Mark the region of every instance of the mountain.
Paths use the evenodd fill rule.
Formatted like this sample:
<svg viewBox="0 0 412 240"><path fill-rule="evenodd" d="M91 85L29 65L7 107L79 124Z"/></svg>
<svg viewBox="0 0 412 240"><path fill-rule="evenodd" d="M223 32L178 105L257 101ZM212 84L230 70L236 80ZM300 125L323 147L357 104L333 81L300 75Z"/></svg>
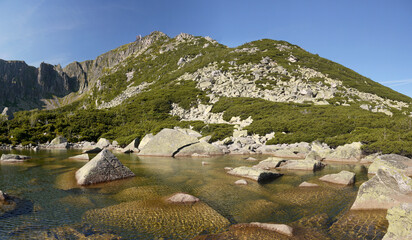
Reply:
<svg viewBox="0 0 412 240"><path fill-rule="evenodd" d="M73 141L94 140L103 136L124 143L136 137L140 137L149 132L156 132L163 128L177 126L192 127L203 134L212 136L212 142L246 130L249 135L260 136L276 134L268 143L278 143L320 140L335 146L352 141L364 141L368 151L403 152L412 139L410 116L412 99L358 74L347 68L287 42L264 39L251 42L235 48L229 48L208 37L197 37L187 34L181 34L172 38L160 32L154 32L147 36L108 52L91 61L72 63L63 68L42 63L39 69L28 66L23 62L0 61L0 80L2 84L0 100L0 106L28 110L40 107L50 109L16 113L7 128L0 129L0 141L23 142L48 141L57 134L64 135Z"/></svg>

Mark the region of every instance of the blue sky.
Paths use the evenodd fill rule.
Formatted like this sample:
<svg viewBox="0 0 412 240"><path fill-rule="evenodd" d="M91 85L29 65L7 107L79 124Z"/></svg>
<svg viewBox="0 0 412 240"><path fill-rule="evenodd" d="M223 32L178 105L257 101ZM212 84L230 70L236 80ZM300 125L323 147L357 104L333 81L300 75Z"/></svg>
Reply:
<svg viewBox="0 0 412 240"><path fill-rule="evenodd" d="M209 36L228 46L237 46L246 42L266 38L287 41L300 46L308 51L337 62L354 70L361 74L412 97L412 1L382 0L330 1L332 0L248 1L238 0L232 1L168 0L137 1L127 0L74 0L70 1L56 0L0 0L0 58L8 60L25 60L28 64L37 66L41 62L66 65L71 62L92 59L109 50L133 41L136 35L146 35L155 30L161 31L172 37L182 32L204 36Z"/></svg>

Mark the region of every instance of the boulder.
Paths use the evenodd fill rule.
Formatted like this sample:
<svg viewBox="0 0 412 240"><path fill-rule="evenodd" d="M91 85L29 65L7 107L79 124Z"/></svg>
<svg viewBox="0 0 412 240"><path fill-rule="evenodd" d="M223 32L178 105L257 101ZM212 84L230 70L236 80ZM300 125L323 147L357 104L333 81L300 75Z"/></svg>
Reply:
<svg viewBox="0 0 412 240"><path fill-rule="evenodd" d="M344 185L350 185L354 184L355 180L355 173L343 170L343 171L340 172L336 174L329 174L319 178L319 180L332 183Z"/></svg>
<svg viewBox="0 0 412 240"><path fill-rule="evenodd" d="M102 149L107 147L110 146L110 141L104 138L100 138L96 145L98 147Z"/></svg>
<svg viewBox="0 0 412 240"><path fill-rule="evenodd" d="M200 133L194 130L190 129L185 129L177 127L174 128L174 129L179 131L187 135L193 136L197 138L201 138L203 136Z"/></svg>
<svg viewBox="0 0 412 240"><path fill-rule="evenodd" d="M342 146L337 147L332 153L326 156L325 155L325 160L332 161L353 162L357 162L361 159L362 155L362 149L361 151L362 144L359 142L355 142L350 144L346 144Z"/></svg>
<svg viewBox="0 0 412 240"><path fill-rule="evenodd" d="M401 203L412 203L412 179L400 172L393 169L385 168L381 168L374 177L363 183L359 188L358 194L354 203L350 210L384 209L388 209Z"/></svg>
<svg viewBox="0 0 412 240"><path fill-rule="evenodd" d="M141 140L139 144L138 149L140 149L144 148L144 147L149 141L153 139L154 135L152 133L148 133L150 134L145 135L142 140Z"/></svg>
<svg viewBox="0 0 412 240"><path fill-rule="evenodd" d="M255 168L267 170L272 169L274 169L280 165L281 163L286 161L281 158L275 157L270 157L260 162L256 165L252 166Z"/></svg>
<svg viewBox="0 0 412 240"><path fill-rule="evenodd" d="M177 157L192 156L193 154L206 155L210 156L217 155L223 155L223 151L218 147L209 143L205 142L199 142L183 148L173 156Z"/></svg>
<svg viewBox="0 0 412 240"><path fill-rule="evenodd" d="M387 154L385 155L377 156L371 165L369 166L368 171L369 174L376 174L379 169L382 168L387 168L396 170L401 172L409 176L412 176L412 159L402 156L395 154Z"/></svg>
<svg viewBox="0 0 412 240"><path fill-rule="evenodd" d="M259 183L265 183L272 180L284 175L279 173L266 171L263 170L250 167L237 167L227 172L228 174L236 176L248 178L256 181Z"/></svg>
<svg viewBox="0 0 412 240"><path fill-rule="evenodd" d="M312 160L321 161L323 158L315 151L311 151L306 155L305 160Z"/></svg>
<svg viewBox="0 0 412 240"><path fill-rule="evenodd" d="M224 170L227 171L233 170L233 168L231 167L224 167Z"/></svg>
<svg viewBox="0 0 412 240"><path fill-rule="evenodd" d="M0 201L3 202L9 200L10 198L8 194L0 190Z"/></svg>
<svg viewBox="0 0 412 240"><path fill-rule="evenodd" d="M101 148L97 147L94 148L86 150L85 149L82 153L88 154L89 153L99 153L103 150Z"/></svg>
<svg viewBox="0 0 412 240"><path fill-rule="evenodd" d="M168 202L175 203L194 203L199 201L199 199L191 195L183 193L177 193L167 199Z"/></svg>
<svg viewBox="0 0 412 240"><path fill-rule="evenodd" d="M315 171L320 170L325 166L322 162L314 160L287 160L285 161L280 163L280 164L278 167L278 169L287 170L302 170Z"/></svg>
<svg viewBox="0 0 412 240"><path fill-rule="evenodd" d="M124 153L130 153L134 152L138 153L139 151L138 147L139 147L140 140L139 138L135 138L135 139L121 151Z"/></svg>
<svg viewBox="0 0 412 240"><path fill-rule="evenodd" d="M322 144L319 142L316 141L311 143L311 151L313 151L317 153L321 158L324 158L329 155L333 152L328 145L324 144Z"/></svg>
<svg viewBox="0 0 412 240"><path fill-rule="evenodd" d="M28 161L26 160L31 159L31 157L29 156L14 154L2 154L1 158L0 159L1 162L19 162Z"/></svg>
<svg viewBox="0 0 412 240"><path fill-rule="evenodd" d="M364 164L368 164L373 163L379 156L380 158L380 154L378 153L374 153L376 154L372 154L364 157L360 160L360 163Z"/></svg>
<svg viewBox="0 0 412 240"><path fill-rule="evenodd" d="M298 154L298 152L295 152L289 149L281 149L274 151L272 154L277 157L286 158L301 158L305 156L301 154Z"/></svg>
<svg viewBox="0 0 412 240"><path fill-rule="evenodd" d="M386 220L388 220L389 224L388 228L383 240L389 240L408 239L412 239L412 203L404 203L398 206L390 208L387 212Z"/></svg>
<svg viewBox="0 0 412 240"><path fill-rule="evenodd" d="M110 181L132 177L136 176L132 171L121 163L111 152L106 149L104 149L97 155L76 172L75 176L78 184L81 185L86 185Z"/></svg>
<svg viewBox="0 0 412 240"><path fill-rule="evenodd" d="M244 160L251 161L257 161L257 159L252 157L249 157Z"/></svg>
<svg viewBox="0 0 412 240"><path fill-rule="evenodd" d="M182 149L191 145L199 142L197 138L183 133L177 130L171 129L163 129L150 140L144 147L140 149L139 155L154 156L165 156L172 157Z"/></svg>
<svg viewBox="0 0 412 240"><path fill-rule="evenodd" d="M53 145L57 145L67 143L68 141L67 139L61 136L58 136L52 140L50 144Z"/></svg>
<svg viewBox="0 0 412 240"><path fill-rule="evenodd" d="M293 236L293 228L287 225L283 224L262 223L257 222L253 222L249 224L253 226L254 226L271 231L277 232L285 235L291 237Z"/></svg>
<svg viewBox="0 0 412 240"><path fill-rule="evenodd" d="M238 185L247 185L248 184L246 180L242 179L235 181L235 184Z"/></svg>
<svg viewBox="0 0 412 240"><path fill-rule="evenodd" d="M69 157L69 159L82 160L87 160L88 162L89 158L88 154L79 154L81 155L77 155L75 156Z"/></svg>
<svg viewBox="0 0 412 240"><path fill-rule="evenodd" d="M303 182L298 186L301 187L318 187L319 185L313 183L309 183L305 181Z"/></svg>

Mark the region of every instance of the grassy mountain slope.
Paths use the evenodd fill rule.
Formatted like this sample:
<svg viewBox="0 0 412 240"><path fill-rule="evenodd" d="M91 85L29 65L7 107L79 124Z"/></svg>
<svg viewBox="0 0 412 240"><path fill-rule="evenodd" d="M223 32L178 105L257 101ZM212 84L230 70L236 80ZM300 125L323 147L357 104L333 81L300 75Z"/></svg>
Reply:
<svg viewBox="0 0 412 240"><path fill-rule="evenodd" d="M319 140L335 146L354 141L364 141L366 151L373 152L377 151L392 152L412 156L412 125L409 115L412 110L409 105L412 99L366 78L343 66L305 51L299 47L286 42L264 39L245 44L236 48L229 48L211 39L183 34L172 39L155 31L155 40L142 51L132 54L113 67L104 67L96 83L79 101L55 110L36 110L16 113L14 119L0 123L0 143L30 143L45 142L61 134L73 141L94 140L104 137L126 144L136 137L141 137L150 132L156 133L163 128L176 126L187 127L191 126L205 135L212 135L212 142L232 135L234 126L228 123L232 117L252 118L254 122L245 128L249 134L264 134L275 132L275 138L268 143L288 143ZM209 114L223 113L222 123L203 120L181 121L182 116L170 114L176 104L185 111L195 111L200 105L213 106ZM111 51L120 52L126 50L127 45Z"/></svg>

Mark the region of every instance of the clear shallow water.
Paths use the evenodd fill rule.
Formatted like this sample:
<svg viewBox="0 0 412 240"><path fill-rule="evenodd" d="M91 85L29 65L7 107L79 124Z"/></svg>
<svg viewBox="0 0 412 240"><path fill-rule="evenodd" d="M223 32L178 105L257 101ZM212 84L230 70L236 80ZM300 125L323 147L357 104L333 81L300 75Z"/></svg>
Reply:
<svg viewBox="0 0 412 240"><path fill-rule="evenodd" d="M298 238L309 239L323 238L338 239L381 239L388 226L382 212L353 212L348 210L355 198L359 185L368 179L366 168L361 165L337 164L329 164L322 170L317 172L299 171L282 171L286 175L268 184L260 185L250 179L247 186L238 186L233 183L241 178L225 174L224 167L251 166L258 163L244 160L244 156L226 156L211 158L160 158L138 157L134 155L116 154L120 160L136 174L134 178L86 187L80 187L75 184L74 172L86 163L67 158L81 152L73 150L55 150L51 151L30 152L20 151L15 153L30 155L33 159L24 163L0 165L0 189L20 199L18 208L13 212L0 216L0 239L15 238L26 238L44 236L62 238L67 238L75 234L82 234L101 238L119 236L128 239L178 238L189 239L198 235L217 234L224 238L243 236L247 238L265 239L264 234L252 229L228 229L233 224L257 221L289 224L299 230ZM356 186L344 187L320 182L317 178L329 173L334 173L347 169L356 173ZM185 192L200 198L203 203L192 205L173 205L165 203L164 199L175 192ZM302 189L297 186L304 181L318 183L321 187L312 189ZM208 161L208 165L202 165L201 161ZM257 156L262 161L267 156ZM62 230L59 226L67 226Z"/></svg>

